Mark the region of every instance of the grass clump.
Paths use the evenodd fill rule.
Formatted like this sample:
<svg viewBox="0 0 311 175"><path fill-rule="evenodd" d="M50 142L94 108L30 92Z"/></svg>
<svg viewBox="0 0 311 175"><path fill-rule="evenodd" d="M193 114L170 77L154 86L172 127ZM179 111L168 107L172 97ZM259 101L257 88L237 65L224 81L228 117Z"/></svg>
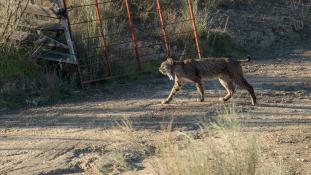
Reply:
<svg viewBox="0 0 311 175"><path fill-rule="evenodd" d="M58 65L56 64L37 61L31 58L27 51L27 46L13 47L4 46L0 48L0 111L10 109L15 109L26 106L37 106L57 102L71 95L71 93L77 89L76 76L62 75L62 71L58 70Z"/></svg>
<svg viewBox="0 0 311 175"><path fill-rule="evenodd" d="M202 40L203 50L204 55L220 57L222 56L231 57L240 57L245 54L245 50L244 50L237 45L232 37L228 32L220 30L209 30L205 35Z"/></svg>
<svg viewBox="0 0 311 175"><path fill-rule="evenodd" d="M169 174L192 175L217 174L255 174L258 154L257 153L256 142L255 138L245 138L237 133L231 133L224 131L219 131L217 138L209 138L199 141L195 140L188 135L186 135L186 141L178 142L173 142L169 140L166 144L160 147L160 157L158 160L159 164L154 167L160 167L160 169L156 168L154 170L159 174Z"/></svg>
<svg viewBox="0 0 311 175"><path fill-rule="evenodd" d="M225 175L229 174L233 175L248 174L255 174L258 161L259 153L256 138L251 135L246 135L240 131L240 128L238 122L232 119L233 115L228 109L227 111L222 112L214 118L212 124L204 124L195 136L195 138L191 133L179 132L177 134L167 133L164 141L159 143L159 155L156 161L153 162L155 174L203 175L208 174L220 174ZM180 137L184 139L175 139ZM201 137L197 137L198 133Z"/></svg>
<svg viewBox="0 0 311 175"><path fill-rule="evenodd" d="M109 141L108 152L102 160L97 163L97 168L104 174L116 174L124 172L133 171L137 171L143 169L143 165L141 163L145 158L149 156L154 154L154 147L150 143L150 142L143 138L141 134L140 134L134 129L131 121L125 118L125 119L121 121L116 123L115 128L105 131L106 134Z"/></svg>
<svg viewBox="0 0 311 175"><path fill-rule="evenodd" d="M22 48L18 49L2 48L0 51L1 56L0 57L0 78L1 80L8 79L26 79L31 78L37 75L37 74L40 69L33 61L32 59L26 57L26 50Z"/></svg>
<svg viewBox="0 0 311 175"><path fill-rule="evenodd" d="M97 167L104 173L125 173L132 174L149 172L147 174L170 175L239 175L243 174L248 175L266 174L279 175L285 174L285 170L282 162L262 162L262 155L255 136L242 131L238 122L234 119L235 111L229 108L223 111L219 111L217 117L214 118L211 123L203 124L200 129L192 131L178 131L173 128L173 122L168 122L168 126L160 131L151 133L147 130L136 130L128 119L123 121L114 128L105 131L110 139L110 150L109 154L105 155L101 163L97 163Z"/></svg>

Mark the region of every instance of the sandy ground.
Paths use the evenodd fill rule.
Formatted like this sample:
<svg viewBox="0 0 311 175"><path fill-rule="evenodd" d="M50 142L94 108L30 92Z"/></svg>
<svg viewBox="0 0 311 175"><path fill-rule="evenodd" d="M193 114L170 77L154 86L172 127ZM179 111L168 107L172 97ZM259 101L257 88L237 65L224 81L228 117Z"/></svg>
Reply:
<svg viewBox="0 0 311 175"><path fill-rule="evenodd" d="M218 98L226 94L217 81L209 81L205 83L206 88L205 95L206 101L202 103L196 102L197 93L194 86L190 84L185 84L172 103L164 106L158 103L168 94L171 84L166 77L148 80L140 84L125 84L112 88L105 88L95 96L73 102L0 114L0 174L83 174L97 174L96 170L90 168L93 162L101 158L105 151L106 138L103 131L114 125L116 120L126 117L132 119L134 127L155 131L161 128L161 125L169 122L171 117L175 117L174 127L186 130L196 129L201 120L207 120L218 110L234 106L245 131L253 133L258 136L258 142L267 159L280 157L289 164L297 167L297 173L304 174L311 171L311 60L311 50L305 49L301 50L294 50L290 53L279 56L275 56L271 59L255 59L252 63L244 66L246 77L254 87L258 98L258 106L250 106L250 97L245 91L238 89L232 100L225 104L219 103Z"/></svg>

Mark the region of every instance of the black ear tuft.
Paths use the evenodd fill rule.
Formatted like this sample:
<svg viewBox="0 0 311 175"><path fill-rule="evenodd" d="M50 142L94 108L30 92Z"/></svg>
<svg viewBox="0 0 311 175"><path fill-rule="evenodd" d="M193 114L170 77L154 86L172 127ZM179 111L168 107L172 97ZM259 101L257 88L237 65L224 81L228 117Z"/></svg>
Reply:
<svg viewBox="0 0 311 175"><path fill-rule="evenodd" d="M171 58L167 58L167 62L171 65L175 64L174 63L174 60Z"/></svg>

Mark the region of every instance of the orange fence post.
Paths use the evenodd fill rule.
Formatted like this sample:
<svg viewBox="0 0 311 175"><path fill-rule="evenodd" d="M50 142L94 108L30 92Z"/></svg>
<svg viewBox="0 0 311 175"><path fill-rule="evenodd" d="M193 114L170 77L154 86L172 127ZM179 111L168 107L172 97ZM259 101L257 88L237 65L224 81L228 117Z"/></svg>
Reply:
<svg viewBox="0 0 311 175"><path fill-rule="evenodd" d="M132 37L132 41L134 45L135 52L136 58L137 64L138 62L138 68L140 72L142 69L141 61L139 55L138 51L138 47L137 38L136 31L132 22L132 19L130 10L128 2L128 0L124 0L126 6L128 19L128 23L131 33Z"/></svg>
<svg viewBox="0 0 311 175"><path fill-rule="evenodd" d="M105 61L107 66L108 72L108 76L111 76L112 74L112 73L109 57L107 45L105 39L105 37L103 29L103 21L102 16L101 16L99 7L98 0L93 0L95 1L96 13L97 18L99 22L100 32L100 44L103 50L103 53L105 57L104 61Z"/></svg>
<svg viewBox="0 0 311 175"><path fill-rule="evenodd" d="M196 25L196 21L194 16L193 9L192 0L188 0L189 11L190 13L192 23L192 27L194 34L195 41L197 52L199 59L201 59L201 54L199 42L198 37Z"/></svg>
<svg viewBox="0 0 311 175"><path fill-rule="evenodd" d="M163 20L163 15L161 7L160 0L157 0L157 9L159 16L160 20L161 30L163 37L163 41L165 45L166 53L167 58L171 56L170 53L170 45L169 47L167 32L166 32Z"/></svg>

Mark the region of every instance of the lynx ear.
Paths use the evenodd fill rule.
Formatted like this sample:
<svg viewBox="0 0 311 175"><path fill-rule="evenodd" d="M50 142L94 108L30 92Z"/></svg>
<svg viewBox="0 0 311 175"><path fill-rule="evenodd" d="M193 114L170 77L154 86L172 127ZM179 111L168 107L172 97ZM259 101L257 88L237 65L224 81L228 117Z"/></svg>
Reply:
<svg viewBox="0 0 311 175"><path fill-rule="evenodd" d="M171 65L175 64L174 63L174 60L171 58L167 58L167 62Z"/></svg>

